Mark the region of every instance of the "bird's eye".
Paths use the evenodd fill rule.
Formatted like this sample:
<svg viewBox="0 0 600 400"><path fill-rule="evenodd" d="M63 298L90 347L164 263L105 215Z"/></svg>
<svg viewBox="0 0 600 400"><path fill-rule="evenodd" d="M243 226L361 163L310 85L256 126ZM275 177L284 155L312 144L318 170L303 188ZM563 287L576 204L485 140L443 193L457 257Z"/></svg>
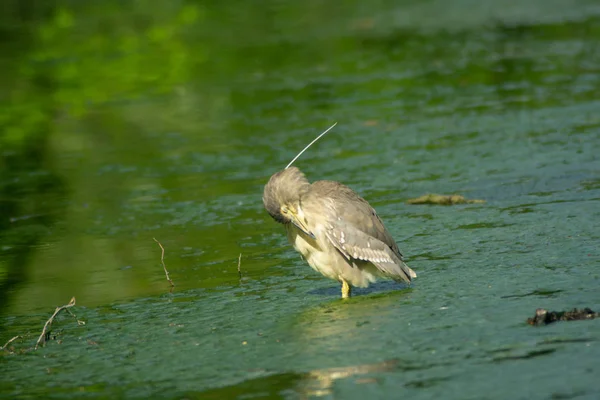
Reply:
<svg viewBox="0 0 600 400"><path fill-rule="evenodd" d="M283 214L287 214L288 212L288 208L284 206L285 207L281 207L281 213Z"/></svg>

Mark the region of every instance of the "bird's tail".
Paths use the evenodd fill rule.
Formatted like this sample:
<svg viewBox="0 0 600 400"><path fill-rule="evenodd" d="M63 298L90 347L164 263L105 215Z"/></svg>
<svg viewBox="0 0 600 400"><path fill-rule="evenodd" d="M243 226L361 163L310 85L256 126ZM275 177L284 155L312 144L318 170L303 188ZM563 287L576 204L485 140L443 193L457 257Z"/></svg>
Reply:
<svg viewBox="0 0 600 400"><path fill-rule="evenodd" d="M412 280L413 279L417 277L417 275L414 270L407 266L402 260L400 266L401 269L408 279L403 279L406 281L410 283Z"/></svg>
<svg viewBox="0 0 600 400"><path fill-rule="evenodd" d="M407 265L403 263L404 265L403 264L405 270L409 275L411 278L412 279L417 278L417 276L416 272L409 267Z"/></svg>
<svg viewBox="0 0 600 400"><path fill-rule="evenodd" d="M404 281L410 283L413 279L417 277L417 274L401 260L397 260L397 262L374 262L374 263L384 275L397 281Z"/></svg>

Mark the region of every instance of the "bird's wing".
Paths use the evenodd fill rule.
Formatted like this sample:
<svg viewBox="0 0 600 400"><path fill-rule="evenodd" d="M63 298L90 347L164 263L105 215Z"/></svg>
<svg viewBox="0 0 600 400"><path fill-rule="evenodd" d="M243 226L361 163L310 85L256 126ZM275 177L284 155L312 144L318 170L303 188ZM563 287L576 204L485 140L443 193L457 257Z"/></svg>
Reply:
<svg viewBox="0 0 600 400"><path fill-rule="evenodd" d="M373 264L384 274L396 279L400 278L408 282L417 275L404 263L401 254L395 242L372 207L363 199L348 187L337 182L327 181L319 181L312 184L310 189L302 199L302 206L308 218L312 211L318 213L327 238L346 258L367 261Z"/></svg>
<svg viewBox="0 0 600 400"><path fill-rule="evenodd" d="M409 283L416 275L385 243L373 237L368 235L342 220L326 224L325 233L327 238L346 258L358 260L368 261L374 265L385 275L395 279L399 278Z"/></svg>

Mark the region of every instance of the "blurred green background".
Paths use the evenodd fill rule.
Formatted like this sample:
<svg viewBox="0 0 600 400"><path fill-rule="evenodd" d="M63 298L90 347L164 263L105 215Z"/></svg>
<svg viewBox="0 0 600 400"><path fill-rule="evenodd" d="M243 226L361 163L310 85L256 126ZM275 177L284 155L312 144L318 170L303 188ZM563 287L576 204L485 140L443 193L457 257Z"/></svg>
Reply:
<svg viewBox="0 0 600 400"><path fill-rule="evenodd" d="M600 3L591 0L413 1L146 1L4 0L0 6L0 343L24 334L0 355L1 397L301 398L310 397L351 398L597 398L598 323L594 321L534 329L523 324L537 307L562 309L587 306L598 309L600 186ZM419 278L412 288L386 283L376 284L348 302L338 300L339 285L314 273L287 244L283 230L262 210L262 185L309 141L336 120L339 126L295 163L311 180L334 179L353 187L377 209ZM19 353L32 346L55 306L66 304L73 295L78 299L74 312L88 323L78 327L67 315L54 322L60 339L35 352ZM485 199L487 204L450 207L408 206L405 200L431 192ZM160 263L160 250L153 238L165 245L167 266L176 285L171 294ZM240 252L242 280L236 269Z"/></svg>

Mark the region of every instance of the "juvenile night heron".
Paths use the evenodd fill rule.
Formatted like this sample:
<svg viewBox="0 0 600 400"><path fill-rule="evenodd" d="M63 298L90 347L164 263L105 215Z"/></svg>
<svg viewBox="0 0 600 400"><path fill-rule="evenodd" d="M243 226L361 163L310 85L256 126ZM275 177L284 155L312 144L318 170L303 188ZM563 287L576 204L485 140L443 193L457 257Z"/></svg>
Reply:
<svg viewBox="0 0 600 400"><path fill-rule="evenodd" d="M264 188L263 199L264 206L274 220L285 225L288 240L314 270L329 278L339 281L342 285L342 298L350 298L351 286L366 287L378 277L384 277L409 283L418 275L403 262L403 257L396 243L373 208L362 198L350 188L338 182L332 181L317 181L311 184L297 167L289 167L274 174Z"/></svg>

